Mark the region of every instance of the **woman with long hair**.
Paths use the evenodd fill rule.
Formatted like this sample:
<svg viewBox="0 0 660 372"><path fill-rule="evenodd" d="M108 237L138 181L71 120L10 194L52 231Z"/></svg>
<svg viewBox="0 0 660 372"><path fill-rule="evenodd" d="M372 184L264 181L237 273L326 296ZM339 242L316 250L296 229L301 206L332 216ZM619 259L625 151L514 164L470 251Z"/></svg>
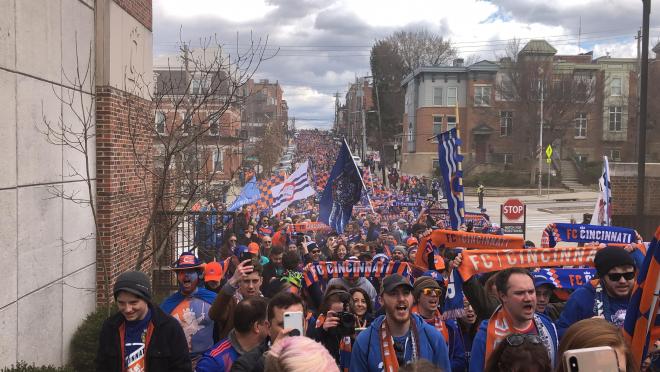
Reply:
<svg viewBox="0 0 660 372"><path fill-rule="evenodd" d="M589 318L577 322L569 327L560 342L557 363L557 372L565 372L562 359L565 351L569 350L605 346L612 347L617 354L618 366L620 371L635 372L639 371L639 367L635 365L633 357L629 347L624 338L620 329L603 319L597 318Z"/></svg>
<svg viewBox="0 0 660 372"><path fill-rule="evenodd" d="M361 330L369 326L369 325L373 319L373 315L372 302L367 292L363 289L359 287L350 288L349 292L352 298L353 306L352 311L356 318L355 323L356 329Z"/></svg>

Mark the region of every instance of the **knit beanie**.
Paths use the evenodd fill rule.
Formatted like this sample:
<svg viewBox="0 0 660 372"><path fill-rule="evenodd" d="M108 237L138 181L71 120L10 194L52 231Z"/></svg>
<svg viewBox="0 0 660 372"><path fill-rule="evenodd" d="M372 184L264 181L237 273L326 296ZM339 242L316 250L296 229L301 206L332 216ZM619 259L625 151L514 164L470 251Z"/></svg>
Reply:
<svg viewBox="0 0 660 372"><path fill-rule="evenodd" d="M601 278L613 268L619 266L629 265L634 267L635 265L634 261L628 252L624 249L620 247L608 246L607 247L600 249L597 253L594 260L595 266L598 274Z"/></svg>
<svg viewBox="0 0 660 372"><path fill-rule="evenodd" d="M415 299L418 299L423 289L428 288L432 288L441 289L441 288L437 281L433 278L429 276L420 276L415 280L413 288L413 295Z"/></svg>
<svg viewBox="0 0 660 372"><path fill-rule="evenodd" d="M406 258L408 254L408 253L406 248L403 246L395 246L395 247L392 252L393 253L397 251L401 252Z"/></svg>
<svg viewBox="0 0 660 372"><path fill-rule="evenodd" d="M147 301L151 301L151 288L150 281L146 274L138 271L131 271L120 274L117 279L113 289L113 293L116 300L119 291L125 291L133 294Z"/></svg>

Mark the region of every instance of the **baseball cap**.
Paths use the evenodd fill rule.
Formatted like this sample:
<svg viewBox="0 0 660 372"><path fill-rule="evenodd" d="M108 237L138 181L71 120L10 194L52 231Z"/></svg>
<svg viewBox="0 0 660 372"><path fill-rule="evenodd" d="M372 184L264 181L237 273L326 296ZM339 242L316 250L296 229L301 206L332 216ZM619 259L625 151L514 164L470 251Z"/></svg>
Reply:
<svg viewBox="0 0 660 372"><path fill-rule="evenodd" d="M113 289L113 294L116 298L119 292L123 291L131 293L145 300L150 301L151 299L151 287L149 279L146 274L138 271L130 271L121 274L118 276Z"/></svg>
<svg viewBox="0 0 660 372"><path fill-rule="evenodd" d="M534 285L535 287L539 287L543 285L550 285L554 288L556 288L556 287L555 283L545 276L541 274L537 273L533 273L534 275Z"/></svg>
<svg viewBox="0 0 660 372"><path fill-rule="evenodd" d="M202 262L191 252L183 252L179 257L173 264L171 267L172 270L181 270L195 268L202 268Z"/></svg>
<svg viewBox="0 0 660 372"><path fill-rule="evenodd" d="M248 252L255 255L258 255L260 250L259 246L256 242L252 242L248 244L247 249Z"/></svg>
<svg viewBox="0 0 660 372"><path fill-rule="evenodd" d="M414 245L418 245L419 243L418 239L414 237L409 237L406 242L406 245L409 246Z"/></svg>
<svg viewBox="0 0 660 372"><path fill-rule="evenodd" d="M221 281L223 275L223 271L221 266L219 262L213 261L205 264L204 274L204 278L205 282L212 281Z"/></svg>
<svg viewBox="0 0 660 372"><path fill-rule="evenodd" d="M400 286L404 286L413 291L413 286L411 285L409 280L403 277L399 274L393 274L388 276L383 280L383 284L381 294L390 292Z"/></svg>

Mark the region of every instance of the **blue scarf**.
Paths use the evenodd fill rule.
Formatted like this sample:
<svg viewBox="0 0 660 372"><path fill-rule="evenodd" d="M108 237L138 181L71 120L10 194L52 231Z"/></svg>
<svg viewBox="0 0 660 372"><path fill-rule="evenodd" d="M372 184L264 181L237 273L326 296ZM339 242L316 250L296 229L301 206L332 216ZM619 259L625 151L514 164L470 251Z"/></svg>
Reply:
<svg viewBox="0 0 660 372"><path fill-rule="evenodd" d="M587 283L591 280L596 277L596 270L592 268L543 268L531 273L536 277L543 277L553 283L556 288L565 289L575 289Z"/></svg>
<svg viewBox="0 0 660 372"><path fill-rule="evenodd" d="M635 230L626 228L611 226L602 226L583 224L554 223L547 226L542 235L542 247L555 247L557 243L562 241L566 242L587 243L596 241L600 243L611 244L634 244L639 237Z"/></svg>
<svg viewBox="0 0 660 372"><path fill-rule="evenodd" d="M442 312L445 319L456 319L464 316L465 314L464 306L463 281L457 270L452 270L448 278L447 287Z"/></svg>

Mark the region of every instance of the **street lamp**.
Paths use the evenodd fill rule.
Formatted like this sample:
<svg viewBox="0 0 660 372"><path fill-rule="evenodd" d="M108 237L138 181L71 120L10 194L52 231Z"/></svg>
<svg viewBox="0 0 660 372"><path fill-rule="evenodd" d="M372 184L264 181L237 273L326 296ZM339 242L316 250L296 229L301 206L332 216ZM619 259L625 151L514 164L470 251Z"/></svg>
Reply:
<svg viewBox="0 0 660 372"><path fill-rule="evenodd" d="M542 196L542 160L543 140L542 142L543 134L543 114L544 92L544 84L542 76L544 71L542 67L539 67L538 71L542 78L538 80L541 95L540 98L540 128L538 158L539 156L538 183L538 195Z"/></svg>
<svg viewBox="0 0 660 372"><path fill-rule="evenodd" d="M384 144L382 134L382 123L380 109L379 97L377 83L373 76L368 76L364 78L373 78L373 85L375 90L377 110L376 111L378 115L379 140L380 144L380 165L382 173L382 182L384 186L386 183L386 177L384 163L385 154L384 149Z"/></svg>

